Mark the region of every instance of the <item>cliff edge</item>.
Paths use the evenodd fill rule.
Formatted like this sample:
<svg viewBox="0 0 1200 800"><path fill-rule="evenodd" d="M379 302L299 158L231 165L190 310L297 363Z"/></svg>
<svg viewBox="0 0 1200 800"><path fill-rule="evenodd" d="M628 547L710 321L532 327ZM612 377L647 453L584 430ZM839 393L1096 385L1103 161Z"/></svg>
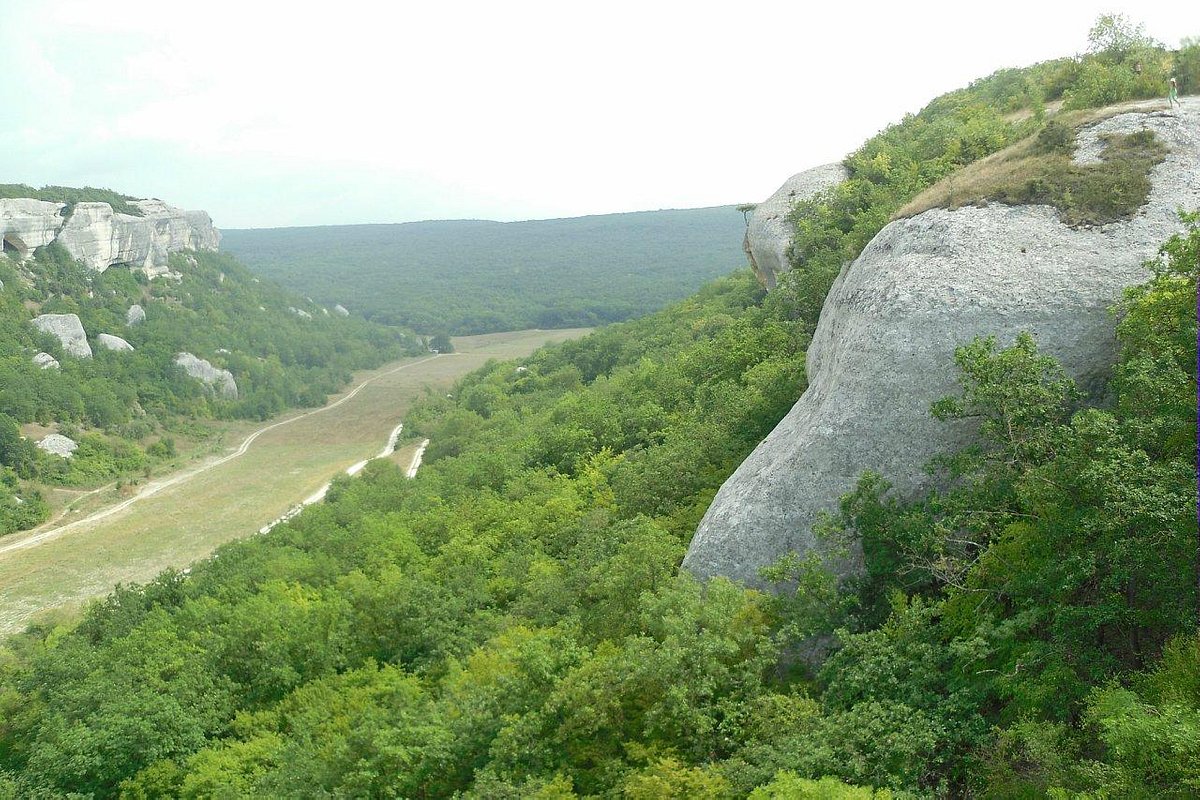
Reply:
<svg viewBox="0 0 1200 800"><path fill-rule="evenodd" d="M1186 98L1179 112L1131 111L1086 127L1078 136L1077 159L1088 159L1092 143L1104 135L1148 128L1170 149L1165 161L1152 168L1149 200L1132 219L1091 228L1066 226L1054 207L990 205L949 210L938 208L888 224L838 277L827 298L807 357L808 388L790 412L723 485L700 524L683 563L686 569L702 577L721 575L763 587L759 570L792 550L802 555L823 550L811 527L822 512L836 510L839 497L852 490L863 471L881 472L902 497L915 498L931 487L924 466L934 455L966 445L974 433L969 424L937 422L928 412L932 403L959 390L953 350L977 336L995 335L1004 346L1026 330L1086 388L1100 384L1116 358L1115 321L1109 311L1124 289L1150 277L1144 265L1166 239L1181 229L1177 210L1200 208L1200 98ZM831 565L843 575L858 568L850 563Z"/></svg>

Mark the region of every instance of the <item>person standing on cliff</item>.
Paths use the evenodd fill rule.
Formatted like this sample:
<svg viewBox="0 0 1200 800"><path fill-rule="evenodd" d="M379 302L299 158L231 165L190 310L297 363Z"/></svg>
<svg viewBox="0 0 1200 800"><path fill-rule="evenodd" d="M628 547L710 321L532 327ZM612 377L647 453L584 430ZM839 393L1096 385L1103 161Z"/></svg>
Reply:
<svg viewBox="0 0 1200 800"><path fill-rule="evenodd" d="M1173 108L1175 106L1182 106L1178 98L1178 91L1177 82L1175 77L1171 77L1169 81L1169 90L1168 94L1169 108Z"/></svg>

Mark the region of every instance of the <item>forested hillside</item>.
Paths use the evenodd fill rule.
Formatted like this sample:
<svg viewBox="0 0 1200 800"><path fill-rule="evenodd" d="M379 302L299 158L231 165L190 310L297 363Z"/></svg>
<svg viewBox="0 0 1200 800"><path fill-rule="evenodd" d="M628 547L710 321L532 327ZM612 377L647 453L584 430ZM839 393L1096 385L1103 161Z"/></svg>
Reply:
<svg viewBox="0 0 1200 800"><path fill-rule="evenodd" d="M522 222L456 221L224 231L223 246L261 274L330 306L338 303L374 321L410 327L422 333L472 334L504 330L590 326L632 318L660 309L744 261L741 249L744 220L733 206L701 209L656 211Z"/></svg>
<svg viewBox="0 0 1200 800"><path fill-rule="evenodd" d="M116 478L139 479L148 469L175 456L175 436L203 434L190 422L213 418L264 419L289 407L318 405L349 380L352 371L423 349L417 337L404 331L325 313L317 306L255 277L229 255L207 252L171 255L171 264L180 277L151 279L117 266L98 274L73 260L54 242L24 264L0 256L0 480L0 535L38 523L48 513L38 486L93 486ZM113 351L98 346L90 359L67 354L59 340L30 324L37 314L76 314L90 336L105 333L123 337L133 350ZM194 353L231 372L238 387L237 397L228 397L188 375L173 362L179 352ZM80 447L69 459L44 452L20 432L31 423L75 438ZM127 325L128 310L136 304L144 308L144 321ZM44 368L31 357L39 352L53 356L58 366Z"/></svg>
<svg viewBox="0 0 1200 800"><path fill-rule="evenodd" d="M1047 100L1083 108L1156 93L1166 71L1197 63L1200 47L1170 54L1118 29L1088 56L1003 72L939 99L849 155L850 181L796 210L795 265L769 296L743 270L662 311L476 374L408 415L411 431L432 440L416 480L383 462L335 483L326 501L264 535L227 546L186 573L169 572L145 587L123 587L75 621L40 623L0 649L0 797L323 797L624 798L1193 797L1200 793L1200 645L1196 625L1196 297L1200 258L1200 218L1192 214L1151 265L1152 277L1116 304L1120 355L1108 384L1087 397L1025 335L1008 344L981 338L958 350L962 389L932 409L947 422L968 415L980 420L979 442L934 464L952 479L917 503L901 505L883 493L888 477L866 474L824 532L832 543L859 536L867 559L862 579L838 585L815 563L786 558L767 572L779 592L766 595L717 578L704 585L677 568L692 532L720 483L790 408L805 385L803 356L831 279L890 218L925 189L981 157L1044 132Z"/></svg>

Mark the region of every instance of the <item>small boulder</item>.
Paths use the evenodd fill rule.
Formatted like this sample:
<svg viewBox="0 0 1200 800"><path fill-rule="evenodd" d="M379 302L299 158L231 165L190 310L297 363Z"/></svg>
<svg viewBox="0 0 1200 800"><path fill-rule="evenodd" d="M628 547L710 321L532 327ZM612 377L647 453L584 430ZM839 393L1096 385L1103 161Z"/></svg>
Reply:
<svg viewBox="0 0 1200 800"><path fill-rule="evenodd" d="M38 442L36 446L46 452L65 458L69 458L78 447L78 444L70 438L60 434L48 434L43 439Z"/></svg>
<svg viewBox="0 0 1200 800"><path fill-rule="evenodd" d="M97 338L98 344L105 349L112 351L132 351L135 349L127 341L120 337L105 333L100 333Z"/></svg>
<svg viewBox="0 0 1200 800"><path fill-rule="evenodd" d="M146 315L144 308L139 304L132 304L127 312L126 319L126 325L130 327L138 325L145 321Z"/></svg>
<svg viewBox="0 0 1200 800"><path fill-rule="evenodd" d="M351 314L345 307L340 304L335 304L333 311L340 316L347 317Z"/></svg>
<svg viewBox="0 0 1200 800"><path fill-rule="evenodd" d="M289 307L289 311L299 317L303 319L312 319L312 316L308 312L301 309L294 307Z"/></svg>
<svg viewBox="0 0 1200 800"><path fill-rule="evenodd" d="M82 358L92 358L92 351L86 337L86 333L77 314L43 314L31 320L35 327L58 338L65 352L71 355Z"/></svg>
<svg viewBox="0 0 1200 800"><path fill-rule="evenodd" d="M33 363L43 369L52 368L57 369L61 368L59 362L50 354L44 352L40 352L31 358Z"/></svg>

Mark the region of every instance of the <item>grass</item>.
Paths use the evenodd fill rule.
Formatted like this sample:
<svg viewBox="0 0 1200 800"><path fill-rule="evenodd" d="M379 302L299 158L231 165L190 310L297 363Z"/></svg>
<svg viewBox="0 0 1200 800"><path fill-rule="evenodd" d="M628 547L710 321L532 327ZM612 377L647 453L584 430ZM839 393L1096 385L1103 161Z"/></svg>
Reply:
<svg viewBox="0 0 1200 800"><path fill-rule="evenodd" d="M1064 223L1073 226L1105 224L1132 217L1147 200L1151 187L1149 174L1154 165L1163 162L1168 148L1148 129L1129 134L1104 137L1100 164L1074 164L1075 136L1082 127L1129 109L1123 107L1101 111L1063 113L1046 122L1039 132L1006 149L966 167L918 195L893 218L910 217L933 208L953 209L968 205L980 206L995 202L1011 205L1049 205L1055 207Z"/></svg>
<svg viewBox="0 0 1200 800"><path fill-rule="evenodd" d="M345 404L263 433L244 455L113 515L29 548L0 552L0 632L16 631L41 611L62 607L75 609L91 598L105 594L119 582L144 582L168 567L182 567L211 553L219 544L254 533L353 463L377 453L395 425L428 386L443 390L490 359L507 359L526 355L545 343L578 337L586 330L528 331L454 339L456 352L398 372L395 368L418 359L409 359L355 375L354 386L371 377L377 378ZM0 539L0 547L22 538L20 533ZM245 437L226 435L226 445L236 445ZM107 506L118 498L108 494L103 499Z"/></svg>

